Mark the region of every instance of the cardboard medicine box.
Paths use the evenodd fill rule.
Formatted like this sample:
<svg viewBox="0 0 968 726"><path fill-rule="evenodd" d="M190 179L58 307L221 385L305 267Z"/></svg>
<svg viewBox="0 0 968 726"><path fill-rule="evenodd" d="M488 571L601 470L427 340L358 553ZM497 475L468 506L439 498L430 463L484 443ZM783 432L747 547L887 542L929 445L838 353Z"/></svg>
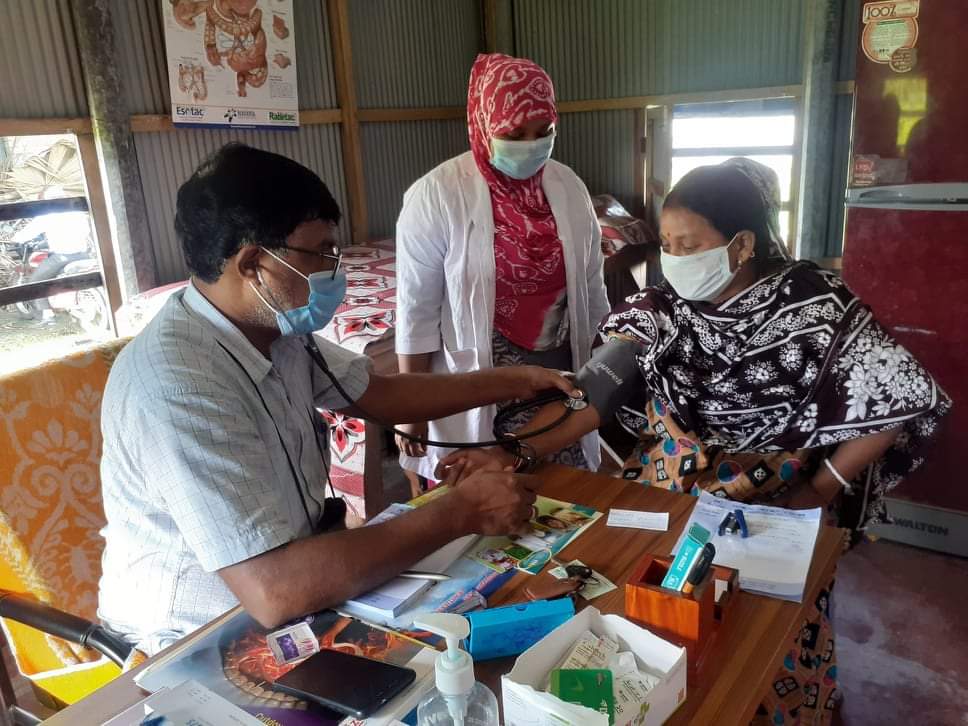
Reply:
<svg viewBox="0 0 968 726"><path fill-rule="evenodd" d="M578 726L608 726L608 717L583 706L564 702L543 689L551 672L566 655L583 632L589 630L599 637L606 636L619 643L620 652L634 652L640 669L658 677L660 681L647 693L645 719L639 722L645 726L659 726L685 701L687 684L686 663L686 649L676 646L618 615L602 615L595 607L586 607L573 618L557 628L520 655L511 671L502 677L503 708L506 726L562 726L569 723ZM616 721L617 726L628 721Z"/></svg>

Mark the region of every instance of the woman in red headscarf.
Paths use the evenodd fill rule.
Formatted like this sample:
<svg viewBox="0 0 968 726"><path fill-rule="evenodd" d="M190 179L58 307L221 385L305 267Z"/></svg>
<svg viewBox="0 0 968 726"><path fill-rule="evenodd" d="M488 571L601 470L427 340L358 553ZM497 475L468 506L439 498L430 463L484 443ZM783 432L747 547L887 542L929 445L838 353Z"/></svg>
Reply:
<svg viewBox="0 0 968 726"><path fill-rule="evenodd" d="M532 61L497 54L479 55L472 68L468 96L468 128L471 150L436 167L408 190L397 226L397 300L396 347L401 371L466 371L497 366L532 364L575 371L588 360L597 325L609 310L602 275L601 234L585 184L567 167L550 159L558 125L553 85L546 72ZM490 439L496 409L491 406L430 423L409 425L410 432L436 440L473 441ZM402 466L431 479L438 460L447 453L399 438ZM554 457L556 461L597 470L599 462L598 437L595 433ZM507 423L514 431L528 412Z"/></svg>

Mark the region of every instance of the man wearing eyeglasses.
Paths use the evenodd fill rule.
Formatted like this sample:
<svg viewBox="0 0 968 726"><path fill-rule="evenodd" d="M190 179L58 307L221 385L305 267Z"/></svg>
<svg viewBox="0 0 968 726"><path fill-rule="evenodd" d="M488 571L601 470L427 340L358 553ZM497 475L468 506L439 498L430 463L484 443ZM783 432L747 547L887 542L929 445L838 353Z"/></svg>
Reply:
<svg viewBox="0 0 968 726"><path fill-rule="evenodd" d="M340 302L345 285L339 272L338 206L317 174L284 157L237 144L226 146L202 164L178 192L175 226L191 276L190 286L172 296L155 318L118 356L105 389L102 408L103 451L101 472L107 527L98 612L107 625L151 655L240 602L267 627L340 603L384 582L448 542L469 533L504 534L516 531L530 517L536 482L530 477L505 471L481 471L455 487L449 495L391 521L353 531L341 528L341 512L326 496L327 435L316 408L367 412L386 424L430 420L493 402L528 397L553 386L572 393L571 385L557 373L536 367L503 368L460 375L419 374L380 376L371 371L369 360L320 339L317 348L342 392L316 367L304 346L303 334L326 324Z"/></svg>

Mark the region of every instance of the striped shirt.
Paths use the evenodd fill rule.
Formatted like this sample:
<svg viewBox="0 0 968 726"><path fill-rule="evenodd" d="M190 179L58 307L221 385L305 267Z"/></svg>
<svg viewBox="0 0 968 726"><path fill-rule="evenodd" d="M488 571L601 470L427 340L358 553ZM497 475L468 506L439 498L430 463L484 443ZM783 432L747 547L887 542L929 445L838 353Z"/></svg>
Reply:
<svg viewBox="0 0 968 726"><path fill-rule="evenodd" d="M323 511L328 434L315 408L343 408L347 403L313 364L298 339L282 337L274 341L267 359L192 285L174 294L147 327L122 350L109 375L102 406L103 454L100 468L107 525L101 532L106 539L98 611L105 624L151 655L232 607L238 602L216 571L310 534ZM318 347L343 387L354 400L364 393L369 381L369 360L318 338Z"/></svg>

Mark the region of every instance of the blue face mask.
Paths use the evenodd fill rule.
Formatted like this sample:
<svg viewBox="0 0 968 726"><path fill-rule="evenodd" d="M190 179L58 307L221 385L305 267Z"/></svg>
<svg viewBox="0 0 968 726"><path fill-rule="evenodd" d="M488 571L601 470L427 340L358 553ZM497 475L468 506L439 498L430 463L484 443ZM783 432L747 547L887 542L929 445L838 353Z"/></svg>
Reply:
<svg viewBox="0 0 968 726"><path fill-rule="evenodd" d="M556 134L552 133L545 137L529 141L515 141L496 138L491 138L491 163L495 168L511 178L522 180L530 178L539 172L551 157Z"/></svg>
<svg viewBox="0 0 968 726"><path fill-rule="evenodd" d="M266 306L275 313L278 327L283 336L301 336L312 333L325 327L332 318L345 296L347 283L345 273L337 273L334 278L331 271L323 271L311 274L308 277L269 250L264 250L270 255L290 269L306 279L310 289L307 305L284 311L278 309L267 301L253 284L252 287ZM260 284L265 287L259 275ZM275 299L270 292L270 298Z"/></svg>

